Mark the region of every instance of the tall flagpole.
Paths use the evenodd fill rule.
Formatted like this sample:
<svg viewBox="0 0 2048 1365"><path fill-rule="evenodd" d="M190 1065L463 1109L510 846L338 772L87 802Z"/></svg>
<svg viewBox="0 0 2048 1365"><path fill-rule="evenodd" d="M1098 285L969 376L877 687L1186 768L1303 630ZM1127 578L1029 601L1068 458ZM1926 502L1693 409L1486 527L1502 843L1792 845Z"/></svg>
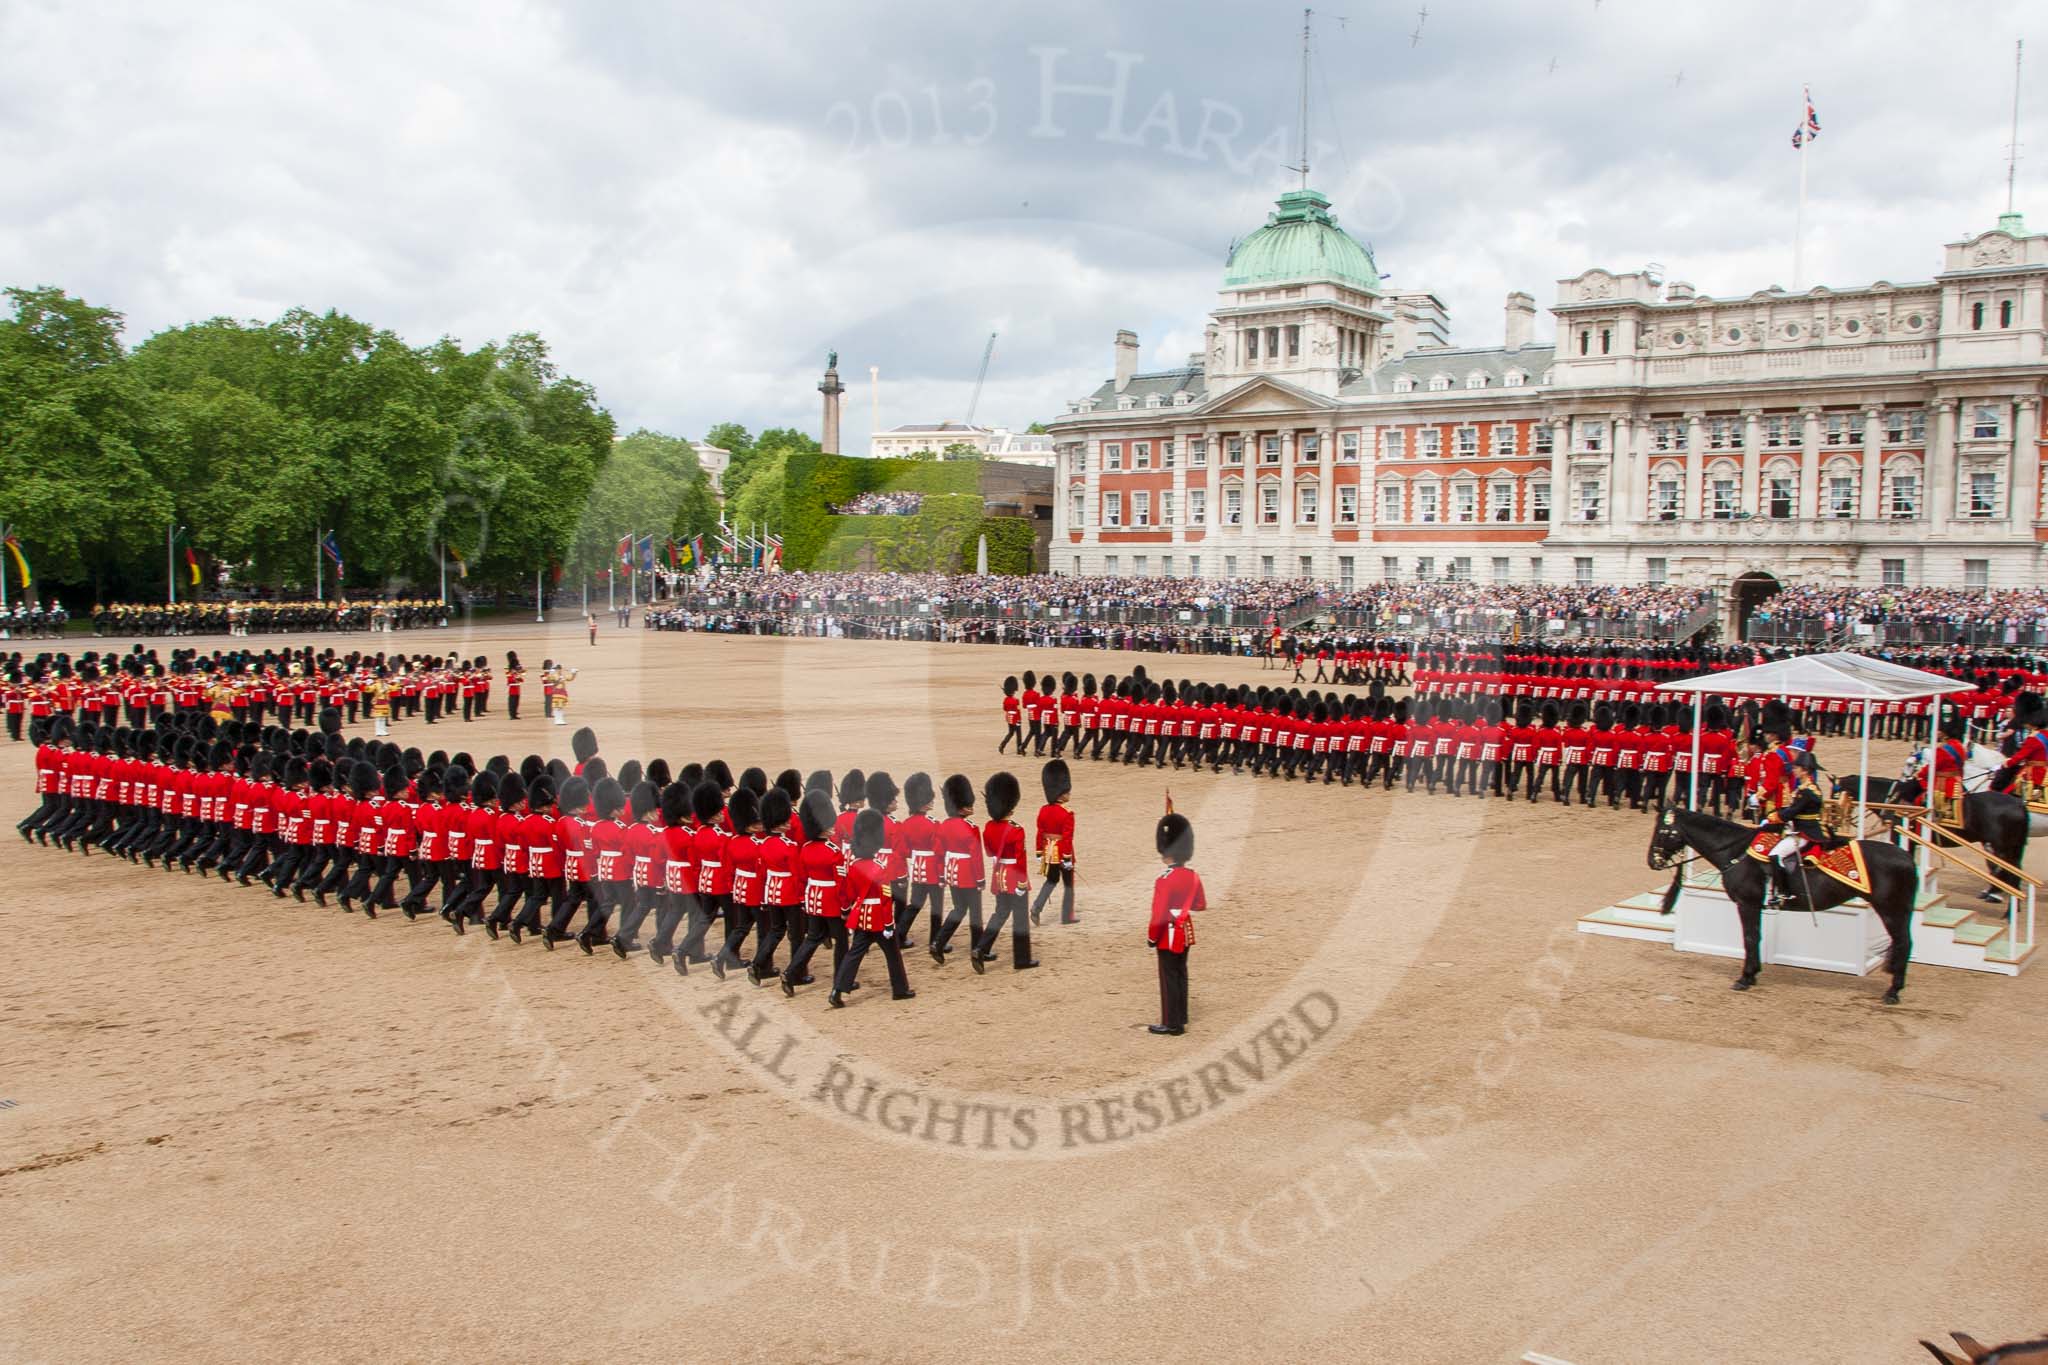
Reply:
<svg viewBox="0 0 2048 1365"><path fill-rule="evenodd" d="M316 602L324 602L324 571L323 530L316 525L315 546L316 576Z"/></svg>
<svg viewBox="0 0 2048 1365"><path fill-rule="evenodd" d="M2023 54L2023 39L2016 40L2015 57L2015 78L2008 166L2008 197L2005 215L2010 216L2016 212L2015 188L2016 184L2016 166L2019 148L2018 132L2020 111L2021 69Z"/></svg>
<svg viewBox="0 0 2048 1365"><path fill-rule="evenodd" d="M1797 148L1799 177L1797 206L1795 222L1794 264L1791 290L1797 294L1803 287L1803 263L1804 223L1807 195L1807 148L1811 141L1806 131L1807 119L1807 101L1803 87L1802 100L1798 126L1802 133Z"/></svg>

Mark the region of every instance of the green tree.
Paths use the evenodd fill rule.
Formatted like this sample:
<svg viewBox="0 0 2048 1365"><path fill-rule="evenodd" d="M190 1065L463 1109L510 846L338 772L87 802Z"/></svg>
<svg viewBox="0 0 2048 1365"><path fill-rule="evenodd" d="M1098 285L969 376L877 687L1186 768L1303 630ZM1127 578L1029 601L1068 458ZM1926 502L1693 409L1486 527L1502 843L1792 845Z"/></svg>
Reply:
<svg viewBox="0 0 2048 1365"><path fill-rule="evenodd" d="M1048 429L1043 423L1034 421L1026 428L1026 434L1035 435L1043 435L1048 434Z"/></svg>
<svg viewBox="0 0 2048 1365"><path fill-rule="evenodd" d="M983 453L971 444L957 442L948 444L940 454L939 458L946 461L979 460L983 458Z"/></svg>

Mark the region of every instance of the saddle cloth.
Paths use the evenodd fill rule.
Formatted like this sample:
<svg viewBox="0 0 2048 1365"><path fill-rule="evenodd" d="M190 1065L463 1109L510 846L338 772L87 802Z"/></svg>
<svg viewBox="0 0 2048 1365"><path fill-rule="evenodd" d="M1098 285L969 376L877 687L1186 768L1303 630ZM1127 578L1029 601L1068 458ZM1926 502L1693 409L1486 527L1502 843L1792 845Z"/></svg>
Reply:
<svg viewBox="0 0 2048 1365"><path fill-rule="evenodd" d="M1860 895L1870 895L1872 884L1860 842L1853 840L1831 849L1811 849L1801 853L1801 860L1807 867L1820 872ZM1747 851L1749 857L1768 863L1771 859L1771 850L1782 836L1777 830L1766 830L1758 833L1752 840Z"/></svg>

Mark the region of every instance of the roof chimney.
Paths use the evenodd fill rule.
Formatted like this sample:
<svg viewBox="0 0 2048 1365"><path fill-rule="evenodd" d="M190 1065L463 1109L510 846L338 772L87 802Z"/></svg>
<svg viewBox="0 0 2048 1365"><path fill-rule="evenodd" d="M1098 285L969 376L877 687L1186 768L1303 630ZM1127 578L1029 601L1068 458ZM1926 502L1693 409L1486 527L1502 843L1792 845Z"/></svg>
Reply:
<svg viewBox="0 0 2048 1365"><path fill-rule="evenodd" d="M1532 295L1521 291L1511 291L1506 295L1504 325L1504 346L1506 350L1514 351L1530 343L1534 338L1536 307Z"/></svg>
<svg viewBox="0 0 2048 1365"><path fill-rule="evenodd" d="M1134 331L1127 329L1117 331L1114 350L1115 391L1120 394L1127 388L1136 371L1138 354L1138 338Z"/></svg>

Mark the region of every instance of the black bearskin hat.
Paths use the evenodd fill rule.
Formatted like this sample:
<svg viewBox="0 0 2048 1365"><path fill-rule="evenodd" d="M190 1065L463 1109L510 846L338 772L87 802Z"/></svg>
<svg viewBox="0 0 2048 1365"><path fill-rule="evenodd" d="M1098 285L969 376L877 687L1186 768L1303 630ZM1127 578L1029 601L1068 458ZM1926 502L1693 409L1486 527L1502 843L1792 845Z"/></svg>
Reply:
<svg viewBox="0 0 2048 1365"><path fill-rule="evenodd" d="M572 776L560 785L557 805L564 815L579 815L588 808L591 798L590 782L582 777Z"/></svg>
<svg viewBox="0 0 2048 1365"><path fill-rule="evenodd" d="M1003 680L1002 691L1007 696L1015 696L1019 689L1018 680L1015 676L1008 676Z"/></svg>
<svg viewBox="0 0 2048 1365"><path fill-rule="evenodd" d="M820 841L833 828L835 812L832 800L824 791L813 789L804 795L798 811L802 832L807 841Z"/></svg>
<svg viewBox="0 0 2048 1365"><path fill-rule="evenodd" d="M659 807L664 824L670 827L680 827L690 816L690 791L679 783L673 783L662 790Z"/></svg>
<svg viewBox="0 0 2048 1365"><path fill-rule="evenodd" d="M529 754L521 763L518 771L521 778L529 785L547 770L545 761L536 754Z"/></svg>
<svg viewBox="0 0 2048 1365"><path fill-rule="evenodd" d="M870 858L883 847L885 836L885 821L880 812L870 808L859 813L852 827L851 840L851 854L858 859Z"/></svg>
<svg viewBox="0 0 2048 1365"><path fill-rule="evenodd" d="M457 765L447 768L442 775L442 787L444 795L450 802L461 802L471 791L471 774L466 767Z"/></svg>
<svg viewBox="0 0 2048 1365"><path fill-rule="evenodd" d="M990 820L1004 820L1015 810L1021 795L1020 784L1014 774L1004 771L992 775L985 784L983 795L985 809Z"/></svg>
<svg viewBox="0 0 2048 1365"><path fill-rule="evenodd" d="M721 792L730 791L736 786L731 770L723 759L713 759L706 763L704 769L704 779L717 785Z"/></svg>
<svg viewBox="0 0 2048 1365"><path fill-rule="evenodd" d="M884 812L898 797L901 790L886 771L877 771L866 776L864 787L865 796L868 807L878 812Z"/></svg>
<svg viewBox="0 0 2048 1365"><path fill-rule="evenodd" d="M593 809L597 818L602 820L614 817L626 803L626 792L616 780L608 778L597 783L592 792Z"/></svg>
<svg viewBox="0 0 2048 1365"><path fill-rule="evenodd" d="M669 764L665 759L657 758L646 763L643 775L646 780L653 783L657 788L666 788L673 780Z"/></svg>
<svg viewBox="0 0 2048 1365"><path fill-rule="evenodd" d="M782 828L789 820L792 809L791 795L779 785L771 788L760 800L758 817L765 830L772 832Z"/></svg>
<svg viewBox="0 0 2048 1365"><path fill-rule="evenodd" d="M778 773L772 787L780 790L789 798L793 808L795 802L800 799L803 791L803 780L798 770L791 768Z"/></svg>
<svg viewBox="0 0 2048 1365"><path fill-rule="evenodd" d="M941 788L945 811L949 817L958 817L972 810L975 805L975 793L970 781L964 774L952 774L944 781Z"/></svg>
<svg viewBox="0 0 2048 1365"><path fill-rule="evenodd" d="M1054 803L1072 791L1072 781L1068 766L1064 760L1054 758L1044 765L1041 772L1041 782L1046 802Z"/></svg>
<svg viewBox="0 0 2048 1365"><path fill-rule="evenodd" d="M933 783L928 773L920 771L911 774L906 780L902 797L906 807L910 812L919 813L928 809L934 800Z"/></svg>
<svg viewBox="0 0 2048 1365"><path fill-rule="evenodd" d="M656 810L659 803L659 790L653 783L643 780L630 788L629 809L634 820L643 821Z"/></svg>
<svg viewBox="0 0 2048 1365"><path fill-rule="evenodd" d="M621 767L615 775L622 789L630 793L643 779L643 766L638 759L628 759Z"/></svg>
<svg viewBox="0 0 2048 1365"><path fill-rule="evenodd" d="M479 806L498 798L500 786L500 779L497 773L487 769L473 778L470 787L471 800Z"/></svg>
<svg viewBox="0 0 2048 1365"><path fill-rule="evenodd" d="M607 761L599 755L582 764L582 775L593 784L609 778L611 774Z"/></svg>
<svg viewBox="0 0 2048 1365"><path fill-rule="evenodd" d="M499 779L497 787L497 796L502 806L509 810L526 799L526 783L518 773L507 773Z"/></svg>
<svg viewBox="0 0 2048 1365"><path fill-rule="evenodd" d="M528 784L526 797L530 810L536 813L543 813L556 802L556 788L554 782L544 774Z"/></svg>
<svg viewBox="0 0 2048 1365"><path fill-rule="evenodd" d="M724 794L714 781L707 779L698 784L691 793L691 813L700 824L709 824L716 819L725 806Z"/></svg>
<svg viewBox="0 0 2048 1365"><path fill-rule="evenodd" d="M1177 813L1169 813L1160 818L1155 830L1155 845L1161 856L1177 863L1184 863L1192 858L1194 851L1194 832L1190 821L1184 816Z"/></svg>
<svg viewBox="0 0 2048 1365"><path fill-rule="evenodd" d="M760 806L759 799L751 788L742 785L734 791L728 802L727 811L730 822L735 832L744 833L760 819Z"/></svg>
<svg viewBox="0 0 2048 1365"><path fill-rule="evenodd" d="M351 794L357 801L366 800L379 780L375 767L364 761L358 760L349 768L348 787Z"/></svg>
<svg viewBox="0 0 2048 1365"><path fill-rule="evenodd" d="M598 753L598 742L593 729L587 726L577 729L573 734L571 740L572 751L579 763L586 763Z"/></svg>
<svg viewBox="0 0 2048 1365"><path fill-rule="evenodd" d="M805 780L802 788L803 792L821 791L830 796L834 789L834 780L829 770L819 769L811 772Z"/></svg>
<svg viewBox="0 0 2048 1365"><path fill-rule="evenodd" d="M428 770L421 773L414 781L417 798L423 801L442 793L442 783L440 775L435 770Z"/></svg>

